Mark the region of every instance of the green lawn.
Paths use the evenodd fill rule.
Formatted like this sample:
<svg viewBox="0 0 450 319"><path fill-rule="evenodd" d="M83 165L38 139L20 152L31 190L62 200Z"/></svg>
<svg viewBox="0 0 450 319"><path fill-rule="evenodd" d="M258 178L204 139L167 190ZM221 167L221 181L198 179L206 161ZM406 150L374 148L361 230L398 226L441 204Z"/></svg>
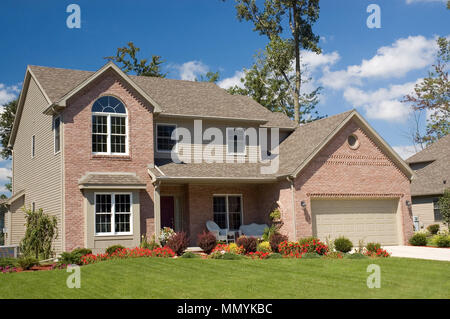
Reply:
<svg viewBox="0 0 450 319"><path fill-rule="evenodd" d="M450 262L395 258L380 259L340 260L308 259L301 260L287 259L255 260L246 259L242 260L164 259L160 258L138 258L140 259L113 260L81 267L81 289L67 289L66 280L70 274L63 270L5 274L0 274L0 298L259 298L450 298ZM367 266L373 263L381 266L381 288L368 289L366 285Z"/></svg>

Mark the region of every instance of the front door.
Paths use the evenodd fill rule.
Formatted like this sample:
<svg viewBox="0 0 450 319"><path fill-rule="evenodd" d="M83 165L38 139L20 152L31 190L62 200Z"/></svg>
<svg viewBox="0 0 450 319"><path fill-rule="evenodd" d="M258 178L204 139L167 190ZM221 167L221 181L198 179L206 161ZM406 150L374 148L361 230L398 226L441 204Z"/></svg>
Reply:
<svg viewBox="0 0 450 319"><path fill-rule="evenodd" d="M169 227L173 230L175 225L174 218L174 197L172 196L161 196L160 200L161 206L161 227Z"/></svg>

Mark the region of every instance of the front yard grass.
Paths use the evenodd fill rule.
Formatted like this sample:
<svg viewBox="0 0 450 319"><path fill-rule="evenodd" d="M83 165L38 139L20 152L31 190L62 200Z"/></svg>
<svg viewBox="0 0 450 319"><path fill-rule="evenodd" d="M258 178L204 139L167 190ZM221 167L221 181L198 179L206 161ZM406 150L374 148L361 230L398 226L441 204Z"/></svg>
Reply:
<svg viewBox="0 0 450 319"><path fill-rule="evenodd" d="M315 259L221 260L146 258L111 260L81 267L81 288L67 288L66 281L70 273L62 270L0 274L0 298L185 298L225 298L363 298L450 298L450 262L398 258L345 260ZM365 283L369 274L366 272L368 264L378 264L381 268L381 288L369 289Z"/></svg>

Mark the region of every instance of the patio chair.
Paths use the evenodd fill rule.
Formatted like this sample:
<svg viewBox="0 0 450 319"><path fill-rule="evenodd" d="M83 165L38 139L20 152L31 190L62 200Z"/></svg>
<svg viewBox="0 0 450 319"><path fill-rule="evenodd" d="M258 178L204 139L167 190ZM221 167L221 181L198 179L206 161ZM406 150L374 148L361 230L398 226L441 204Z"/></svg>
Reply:
<svg viewBox="0 0 450 319"><path fill-rule="evenodd" d="M228 244L228 229L222 229L213 221L207 221L206 224L206 226L209 232L213 233L218 241L226 241Z"/></svg>

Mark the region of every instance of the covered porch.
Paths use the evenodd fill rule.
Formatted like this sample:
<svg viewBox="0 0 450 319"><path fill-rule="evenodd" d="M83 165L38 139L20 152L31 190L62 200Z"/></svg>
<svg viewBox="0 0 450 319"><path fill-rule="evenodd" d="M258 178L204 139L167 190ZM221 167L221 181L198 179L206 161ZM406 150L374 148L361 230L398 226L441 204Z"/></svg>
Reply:
<svg viewBox="0 0 450 319"><path fill-rule="evenodd" d="M154 200L155 210L155 233L158 237L162 227L169 227L178 232L186 232L190 239L190 245L197 246L197 236L206 230L206 221L214 221L220 228L235 232L235 238L239 237L238 233L240 225L247 225L253 223L270 225L269 215L271 211L277 207L277 197L273 192L277 185L273 183L249 182L217 181L213 182L185 182L181 183L165 182L155 182L155 195Z"/></svg>

